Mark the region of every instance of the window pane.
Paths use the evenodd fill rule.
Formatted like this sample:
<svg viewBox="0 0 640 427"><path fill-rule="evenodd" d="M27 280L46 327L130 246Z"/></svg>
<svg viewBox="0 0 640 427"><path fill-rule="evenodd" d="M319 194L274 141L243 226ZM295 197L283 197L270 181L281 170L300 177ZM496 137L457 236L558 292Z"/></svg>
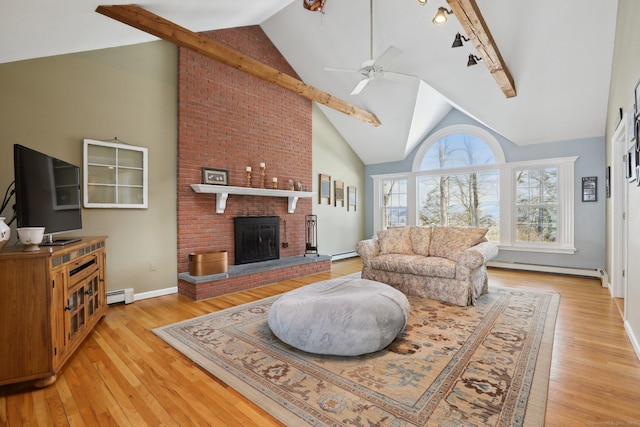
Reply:
<svg viewBox="0 0 640 427"><path fill-rule="evenodd" d="M389 227L405 225L407 224L407 179L388 179L382 181L382 186L383 190L382 201L383 226L385 229Z"/></svg>
<svg viewBox="0 0 640 427"><path fill-rule="evenodd" d="M431 225L473 227L489 227L488 240L499 241L499 219L500 215L499 192L499 171L487 171L489 172L421 177L419 181L419 225L427 226Z"/></svg>
<svg viewBox="0 0 640 427"><path fill-rule="evenodd" d="M555 243L557 238L558 206L558 168L547 168L545 169L523 170L516 172L516 240L522 242Z"/></svg>
<svg viewBox="0 0 640 427"><path fill-rule="evenodd" d="M491 164L495 163L495 159L491 150L485 142L473 135L461 133L449 135L437 141L427 152L424 157L420 166L420 170L435 170L445 168L451 168L478 165Z"/></svg>

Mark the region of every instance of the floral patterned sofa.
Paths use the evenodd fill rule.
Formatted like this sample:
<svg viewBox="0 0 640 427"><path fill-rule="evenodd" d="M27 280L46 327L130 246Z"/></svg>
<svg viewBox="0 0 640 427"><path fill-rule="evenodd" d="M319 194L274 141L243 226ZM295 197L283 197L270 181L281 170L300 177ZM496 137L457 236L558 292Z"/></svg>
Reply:
<svg viewBox="0 0 640 427"><path fill-rule="evenodd" d="M408 295L416 295L464 306L475 304L476 298L488 291L486 263L498 254L497 244L486 241L487 228L430 227L406 226L379 231L376 238L361 241L356 245L356 250L363 260L362 278L389 284Z"/></svg>

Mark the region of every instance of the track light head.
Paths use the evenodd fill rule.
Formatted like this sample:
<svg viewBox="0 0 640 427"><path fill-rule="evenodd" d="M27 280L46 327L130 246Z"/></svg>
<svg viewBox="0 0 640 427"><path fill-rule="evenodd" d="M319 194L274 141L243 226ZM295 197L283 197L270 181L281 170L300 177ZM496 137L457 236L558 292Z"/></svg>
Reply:
<svg viewBox="0 0 640 427"><path fill-rule="evenodd" d="M469 57L467 65L469 68L469 66L473 66L477 64L477 62L482 60L483 59L472 54L470 54Z"/></svg>
<svg viewBox="0 0 640 427"><path fill-rule="evenodd" d="M447 15L453 14L453 12L443 7L439 7L437 12L432 21L434 25L441 25L447 22Z"/></svg>
<svg viewBox="0 0 640 427"><path fill-rule="evenodd" d="M463 46L463 41L467 43L470 39L462 35L458 32L455 37L454 41L451 47L454 48Z"/></svg>

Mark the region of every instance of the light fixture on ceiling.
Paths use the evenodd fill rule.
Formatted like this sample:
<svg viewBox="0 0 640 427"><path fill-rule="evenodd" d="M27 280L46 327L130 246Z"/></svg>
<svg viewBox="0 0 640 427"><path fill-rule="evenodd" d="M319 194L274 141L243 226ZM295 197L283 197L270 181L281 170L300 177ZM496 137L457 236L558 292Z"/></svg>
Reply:
<svg viewBox="0 0 640 427"><path fill-rule="evenodd" d="M427 2L427 0L417 0L417 3L421 5L425 5Z"/></svg>
<svg viewBox="0 0 640 427"><path fill-rule="evenodd" d="M446 23L447 19L447 15L453 14L453 12L443 7L439 7L437 12L432 21L435 25L440 25Z"/></svg>
<svg viewBox="0 0 640 427"><path fill-rule="evenodd" d="M458 32L455 37L454 41L451 47L453 48L462 47L463 45L463 41L467 43L470 39L462 35Z"/></svg>
<svg viewBox="0 0 640 427"><path fill-rule="evenodd" d="M472 54L470 54L469 57L467 65L469 67L477 64L477 62L482 60L483 59Z"/></svg>

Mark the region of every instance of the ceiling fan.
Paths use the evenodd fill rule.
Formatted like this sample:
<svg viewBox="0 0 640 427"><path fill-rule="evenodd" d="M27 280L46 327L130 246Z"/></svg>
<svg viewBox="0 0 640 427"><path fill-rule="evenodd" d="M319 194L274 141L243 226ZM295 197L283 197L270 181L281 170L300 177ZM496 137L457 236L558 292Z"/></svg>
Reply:
<svg viewBox="0 0 640 427"><path fill-rule="evenodd" d="M373 0L370 0L370 59L363 62L358 70L326 67L324 71L358 73L365 77L358 83L351 93L351 95L359 94L367 85L371 81L375 79L408 80L415 80L417 76L385 70L386 66L403 52L395 46L389 46L375 61L373 58Z"/></svg>

